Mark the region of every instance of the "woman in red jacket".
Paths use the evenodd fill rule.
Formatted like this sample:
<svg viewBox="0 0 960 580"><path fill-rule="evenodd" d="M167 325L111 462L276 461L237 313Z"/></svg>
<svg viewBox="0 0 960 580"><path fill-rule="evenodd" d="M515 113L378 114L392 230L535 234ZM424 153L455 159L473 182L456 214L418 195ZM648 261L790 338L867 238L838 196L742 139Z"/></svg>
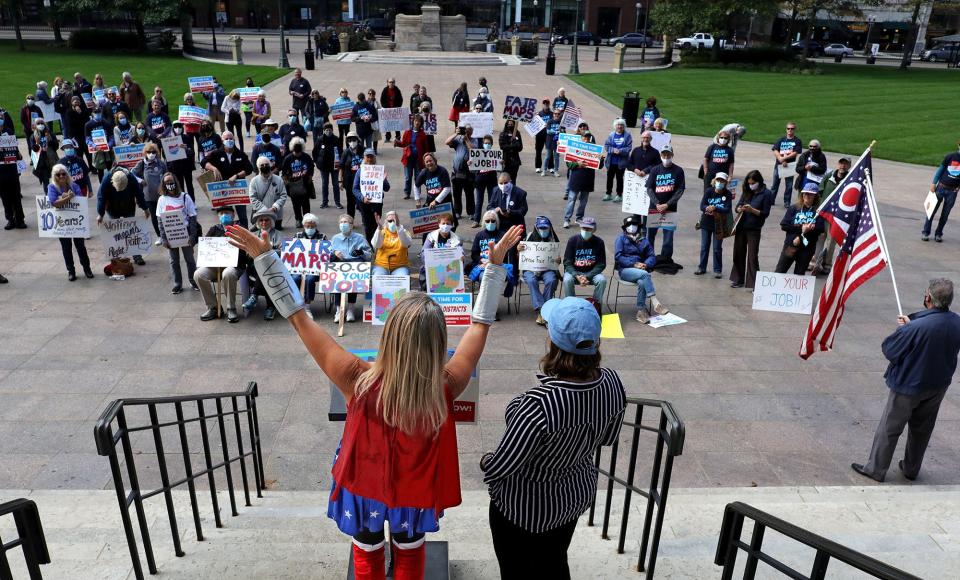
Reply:
<svg viewBox="0 0 960 580"><path fill-rule="evenodd" d="M430 151L428 137L423 126L423 119L420 115L414 114L412 122L412 129L405 130L399 140L394 139L394 147L402 147L403 151L401 161L404 167L404 199L410 199L411 193L411 187L417 174L424 168L423 155ZM418 207L420 207L420 191L418 186L413 194Z"/></svg>
<svg viewBox="0 0 960 580"><path fill-rule="evenodd" d="M399 580L423 579L425 563L424 533L438 531L443 510L461 504L456 432L453 417L453 402L464 390L480 357L506 280L503 258L519 239L521 228L511 228L498 243L489 245L489 260L474 307L473 322L459 343L453 356L447 362L447 337L443 311L426 293L406 293L391 310L381 338L376 361L371 364L349 353L307 315L298 288L266 237L260 238L243 227L229 226L227 233L233 243L254 258L254 265L278 312L290 320L310 354L347 401L347 420L332 471L333 483L327 514L343 532L353 537L354 576L359 580L385 579L384 523L388 521L393 544L394 579Z"/></svg>

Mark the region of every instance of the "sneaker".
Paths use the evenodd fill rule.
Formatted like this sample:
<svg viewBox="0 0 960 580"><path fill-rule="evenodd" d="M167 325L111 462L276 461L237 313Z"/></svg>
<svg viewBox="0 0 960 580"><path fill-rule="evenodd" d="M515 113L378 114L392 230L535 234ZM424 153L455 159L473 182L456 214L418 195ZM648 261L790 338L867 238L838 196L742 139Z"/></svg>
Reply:
<svg viewBox="0 0 960 580"><path fill-rule="evenodd" d="M644 324L648 324L650 320L649 314L646 309L638 309L636 316L637 322Z"/></svg>
<svg viewBox="0 0 960 580"><path fill-rule="evenodd" d="M934 239L935 239L935 242L940 243L942 243L943 239L944 238L940 235L936 235Z"/></svg>
<svg viewBox="0 0 960 580"><path fill-rule="evenodd" d="M195 281L194 280L190 280L190 283L189 281L191 288L195 291L200 291L199 287Z"/></svg>
<svg viewBox="0 0 960 580"><path fill-rule="evenodd" d="M657 315L664 315L670 312L663 304L654 296L649 298L650 305L653 311Z"/></svg>
<svg viewBox="0 0 960 580"><path fill-rule="evenodd" d="M251 133L248 131L246 134L246 138L251 138Z"/></svg>
<svg viewBox="0 0 960 580"><path fill-rule="evenodd" d="M722 277L722 273L720 272L714 272L714 278L717 279L721 279Z"/></svg>
<svg viewBox="0 0 960 580"><path fill-rule="evenodd" d="M268 307L264 310L263 319L266 321L270 321L274 319L275 315L275 311L273 307Z"/></svg>
<svg viewBox="0 0 960 580"><path fill-rule="evenodd" d="M342 204L337 203L335 206L336 208L341 210L344 209L344 206L340 205Z"/></svg>
<svg viewBox="0 0 960 580"><path fill-rule="evenodd" d="M474 221L471 226L472 229L477 229L481 227L481 226L480 222L476 221Z"/></svg>
<svg viewBox="0 0 960 580"><path fill-rule="evenodd" d="M697 268L699 269L695 270L694 275L703 275L705 272L705 270Z"/></svg>
<svg viewBox="0 0 960 580"><path fill-rule="evenodd" d="M209 321L214 319L218 317L218 312L216 307L209 307L200 317L200 321Z"/></svg>
<svg viewBox="0 0 960 580"><path fill-rule="evenodd" d="M541 326L546 326L546 321L538 311L537 319L536 317L536 323Z"/></svg>
<svg viewBox="0 0 960 580"><path fill-rule="evenodd" d="M239 317L236 309L232 308L228 308L226 312L228 323L235 323L239 322Z"/></svg>
<svg viewBox="0 0 960 580"><path fill-rule="evenodd" d="M142 256L134 256L133 260L136 265L143 266L145 265L145 261L143 260Z"/></svg>
<svg viewBox="0 0 960 580"><path fill-rule="evenodd" d="M607 202L612 200L613 199L611 195L608 193L607 195L606 193L602 199L602 201Z"/></svg>
<svg viewBox="0 0 960 580"><path fill-rule="evenodd" d="M928 234L922 234L921 236L921 240L925 242L929 241L930 238Z"/></svg>
<svg viewBox="0 0 960 580"><path fill-rule="evenodd" d="M612 201L615 202L622 202L623 200L622 196L618 195L615 195Z"/></svg>
<svg viewBox="0 0 960 580"><path fill-rule="evenodd" d="M355 309L353 307L349 307L347 308L346 317L346 322L354 322L356 319L355 313Z"/></svg>
<svg viewBox="0 0 960 580"><path fill-rule="evenodd" d="M548 175L547 171L543 171L541 175L543 176L541 177L548 177Z"/></svg>
<svg viewBox="0 0 960 580"><path fill-rule="evenodd" d="M171 290L171 294L177 295L182 293L182 286L180 285L175 285Z"/></svg>
<svg viewBox="0 0 960 580"><path fill-rule="evenodd" d="M242 308L249 313L256 307L258 299L256 295L252 295L243 303Z"/></svg>
<svg viewBox="0 0 960 580"><path fill-rule="evenodd" d="M542 174L542 169L540 168L536 168L535 173L539 175L540 174Z"/></svg>
<svg viewBox="0 0 960 580"><path fill-rule="evenodd" d="M154 246L160 246L162 245L162 241L159 239L158 239L154 242Z"/></svg>
<svg viewBox="0 0 960 580"><path fill-rule="evenodd" d="M562 227L565 229L569 229L570 225L570 222L566 220L563 223Z"/></svg>
<svg viewBox="0 0 960 580"><path fill-rule="evenodd" d="M334 321L336 323L340 323L341 311L340 307L337 307L335 312Z"/></svg>
<svg viewBox="0 0 960 580"><path fill-rule="evenodd" d="M559 175L557 171L555 170L551 170L552 175L555 177L559 177Z"/></svg>

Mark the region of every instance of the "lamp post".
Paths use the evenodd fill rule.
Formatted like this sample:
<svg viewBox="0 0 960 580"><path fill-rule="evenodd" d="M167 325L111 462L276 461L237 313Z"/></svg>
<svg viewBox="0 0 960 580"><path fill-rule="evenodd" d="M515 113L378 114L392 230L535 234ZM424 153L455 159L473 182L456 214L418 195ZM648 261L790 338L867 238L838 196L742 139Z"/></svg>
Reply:
<svg viewBox="0 0 960 580"><path fill-rule="evenodd" d="M648 42L647 39L648 19L649 5L649 0L645 0L644 11L644 18L643 33L644 39L641 45L641 63L645 63L645 50Z"/></svg>
<svg viewBox="0 0 960 580"><path fill-rule="evenodd" d="M568 74L572 75L579 74L578 57L578 50L580 21L579 19L581 0L577 0L576 5L575 28L572 39L571 60Z"/></svg>
<svg viewBox="0 0 960 580"><path fill-rule="evenodd" d="M635 5L636 12L635 25L635 32L639 32L639 18L641 6L642 6L640 2L638 1Z"/></svg>
<svg viewBox="0 0 960 580"><path fill-rule="evenodd" d="M864 54L868 53L870 49L870 40L872 29L872 27L876 20L876 17L873 15L868 15L868 28L866 37L864 50Z"/></svg>
<svg viewBox="0 0 960 580"><path fill-rule="evenodd" d="M536 32L538 16L537 10L538 6L538 0L533 0L533 5L534 9L533 16L533 29L534 27L533 33L536 34Z"/></svg>
<svg viewBox="0 0 960 580"><path fill-rule="evenodd" d="M287 57L284 32L284 7L283 0L279 0L278 5L279 15L280 49L280 53L278 65L279 68L289 68L289 62Z"/></svg>

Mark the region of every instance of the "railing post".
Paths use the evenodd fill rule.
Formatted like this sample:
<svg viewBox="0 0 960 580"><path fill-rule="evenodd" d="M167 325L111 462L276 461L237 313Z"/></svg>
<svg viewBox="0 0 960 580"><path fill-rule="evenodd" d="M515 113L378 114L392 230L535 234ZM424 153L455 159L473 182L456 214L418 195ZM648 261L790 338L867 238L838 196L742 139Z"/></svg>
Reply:
<svg viewBox="0 0 960 580"><path fill-rule="evenodd" d="M250 387L252 391L248 397L250 408L253 412L248 416L252 424L251 432L252 444L255 451L254 458L257 464L260 477L257 493L258 498L262 496L262 490L266 489L265 473L264 469L259 428L259 424L256 400L258 393L257 384L252 381Z"/></svg>
<svg viewBox="0 0 960 580"><path fill-rule="evenodd" d="M187 441L182 403L178 401L174 403L175 408L183 458L185 473L197 537L197 541L203 541L203 536L195 485L193 476L191 460L189 450L189 445Z"/></svg>
<svg viewBox="0 0 960 580"><path fill-rule="evenodd" d="M596 498L599 492L596 489L590 506L588 518L588 526L591 527L594 525L594 519L596 502ZM595 454L594 467L598 472L601 461L602 448L598 447Z"/></svg>
<svg viewBox="0 0 960 580"><path fill-rule="evenodd" d="M168 514L175 553L179 557L183 557L184 553L181 546L180 537L170 485L162 437L158 426L159 422L155 404L149 404L148 409L158 460L162 488Z"/></svg>
<svg viewBox="0 0 960 580"><path fill-rule="evenodd" d="M201 399L197 401L197 406L205 464L208 478L215 521L215 525L218 529L223 527L220 515L219 503L216 490L216 486L212 460L210 451L209 438L207 431L206 416L204 411L203 400Z"/></svg>
<svg viewBox="0 0 960 580"><path fill-rule="evenodd" d="M737 512L728 506L725 511L723 524L721 530L721 537L722 541L718 548L718 557L722 549L724 554L722 562L723 567L721 580L732 580L738 553L737 543L739 542L742 532L744 518L743 514Z"/></svg>
<svg viewBox="0 0 960 580"><path fill-rule="evenodd" d="M631 447L627 477L627 485L625 492L624 504L622 510L621 527L618 544L617 553L624 554L625 539L629 516L629 511L632 493L638 448L640 431L639 427L635 427L631 443ZM637 403L637 408L635 416L634 424L638 426L642 424L643 405Z"/></svg>
<svg viewBox="0 0 960 580"><path fill-rule="evenodd" d="M6 551L2 549L3 545L1 537L0 540L0 580L13 580L12 572L9 566L9 563L6 555Z"/></svg>
<svg viewBox="0 0 960 580"><path fill-rule="evenodd" d="M133 502L136 512L149 572L153 574L157 574L157 569L145 513L142 502L141 493L134 460L134 456L131 448L124 409L122 407L117 416L117 422L120 433L120 441L123 449L124 459L127 469L131 489L129 500L124 494L121 481L117 480L120 487L117 492L123 497L123 510L125 514L129 508L129 502ZM135 569L139 567L139 560L136 559ZM132 553L135 553L135 543L131 548ZM138 577L142 579L142 570Z"/></svg>
<svg viewBox="0 0 960 580"><path fill-rule="evenodd" d="M217 413L218 425L222 449L227 481L228 491L231 507L231 515L236 518L239 514L237 509L229 453L228 441L225 428L222 403L221 398L216 398L215 402ZM241 463L243 459L241 456Z"/></svg>
<svg viewBox="0 0 960 580"><path fill-rule="evenodd" d="M810 580L824 580L830 559L830 555L824 550L818 550L816 554L810 576Z"/></svg>
<svg viewBox="0 0 960 580"><path fill-rule="evenodd" d="M605 503L603 527L601 535L601 539L608 540L609 519L612 501L612 496L618 451L619 444L619 440L615 440L611 447L611 451L609 473Z"/></svg>
<svg viewBox="0 0 960 580"><path fill-rule="evenodd" d="M241 475L244 486L245 504L248 508L252 505L250 500L249 487L246 466L246 461L243 442L242 432L240 422L236 396L231 397L235 431L240 459ZM260 481L257 475L257 468L256 461L253 460L254 477L257 483Z"/></svg>

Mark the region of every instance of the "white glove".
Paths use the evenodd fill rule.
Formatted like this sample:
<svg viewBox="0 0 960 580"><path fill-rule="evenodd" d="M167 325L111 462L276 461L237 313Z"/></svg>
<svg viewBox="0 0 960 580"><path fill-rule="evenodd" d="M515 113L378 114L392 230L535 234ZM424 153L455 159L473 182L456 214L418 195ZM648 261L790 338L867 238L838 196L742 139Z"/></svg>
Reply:
<svg viewBox="0 0 960 580"><path fill-rule="evenodd" d="M489 263L485 266L481 281L481 286L474 305L472 317L473 322L490 325L495 321L498 304L506 284L507 270L501 265Z"/></svg>

